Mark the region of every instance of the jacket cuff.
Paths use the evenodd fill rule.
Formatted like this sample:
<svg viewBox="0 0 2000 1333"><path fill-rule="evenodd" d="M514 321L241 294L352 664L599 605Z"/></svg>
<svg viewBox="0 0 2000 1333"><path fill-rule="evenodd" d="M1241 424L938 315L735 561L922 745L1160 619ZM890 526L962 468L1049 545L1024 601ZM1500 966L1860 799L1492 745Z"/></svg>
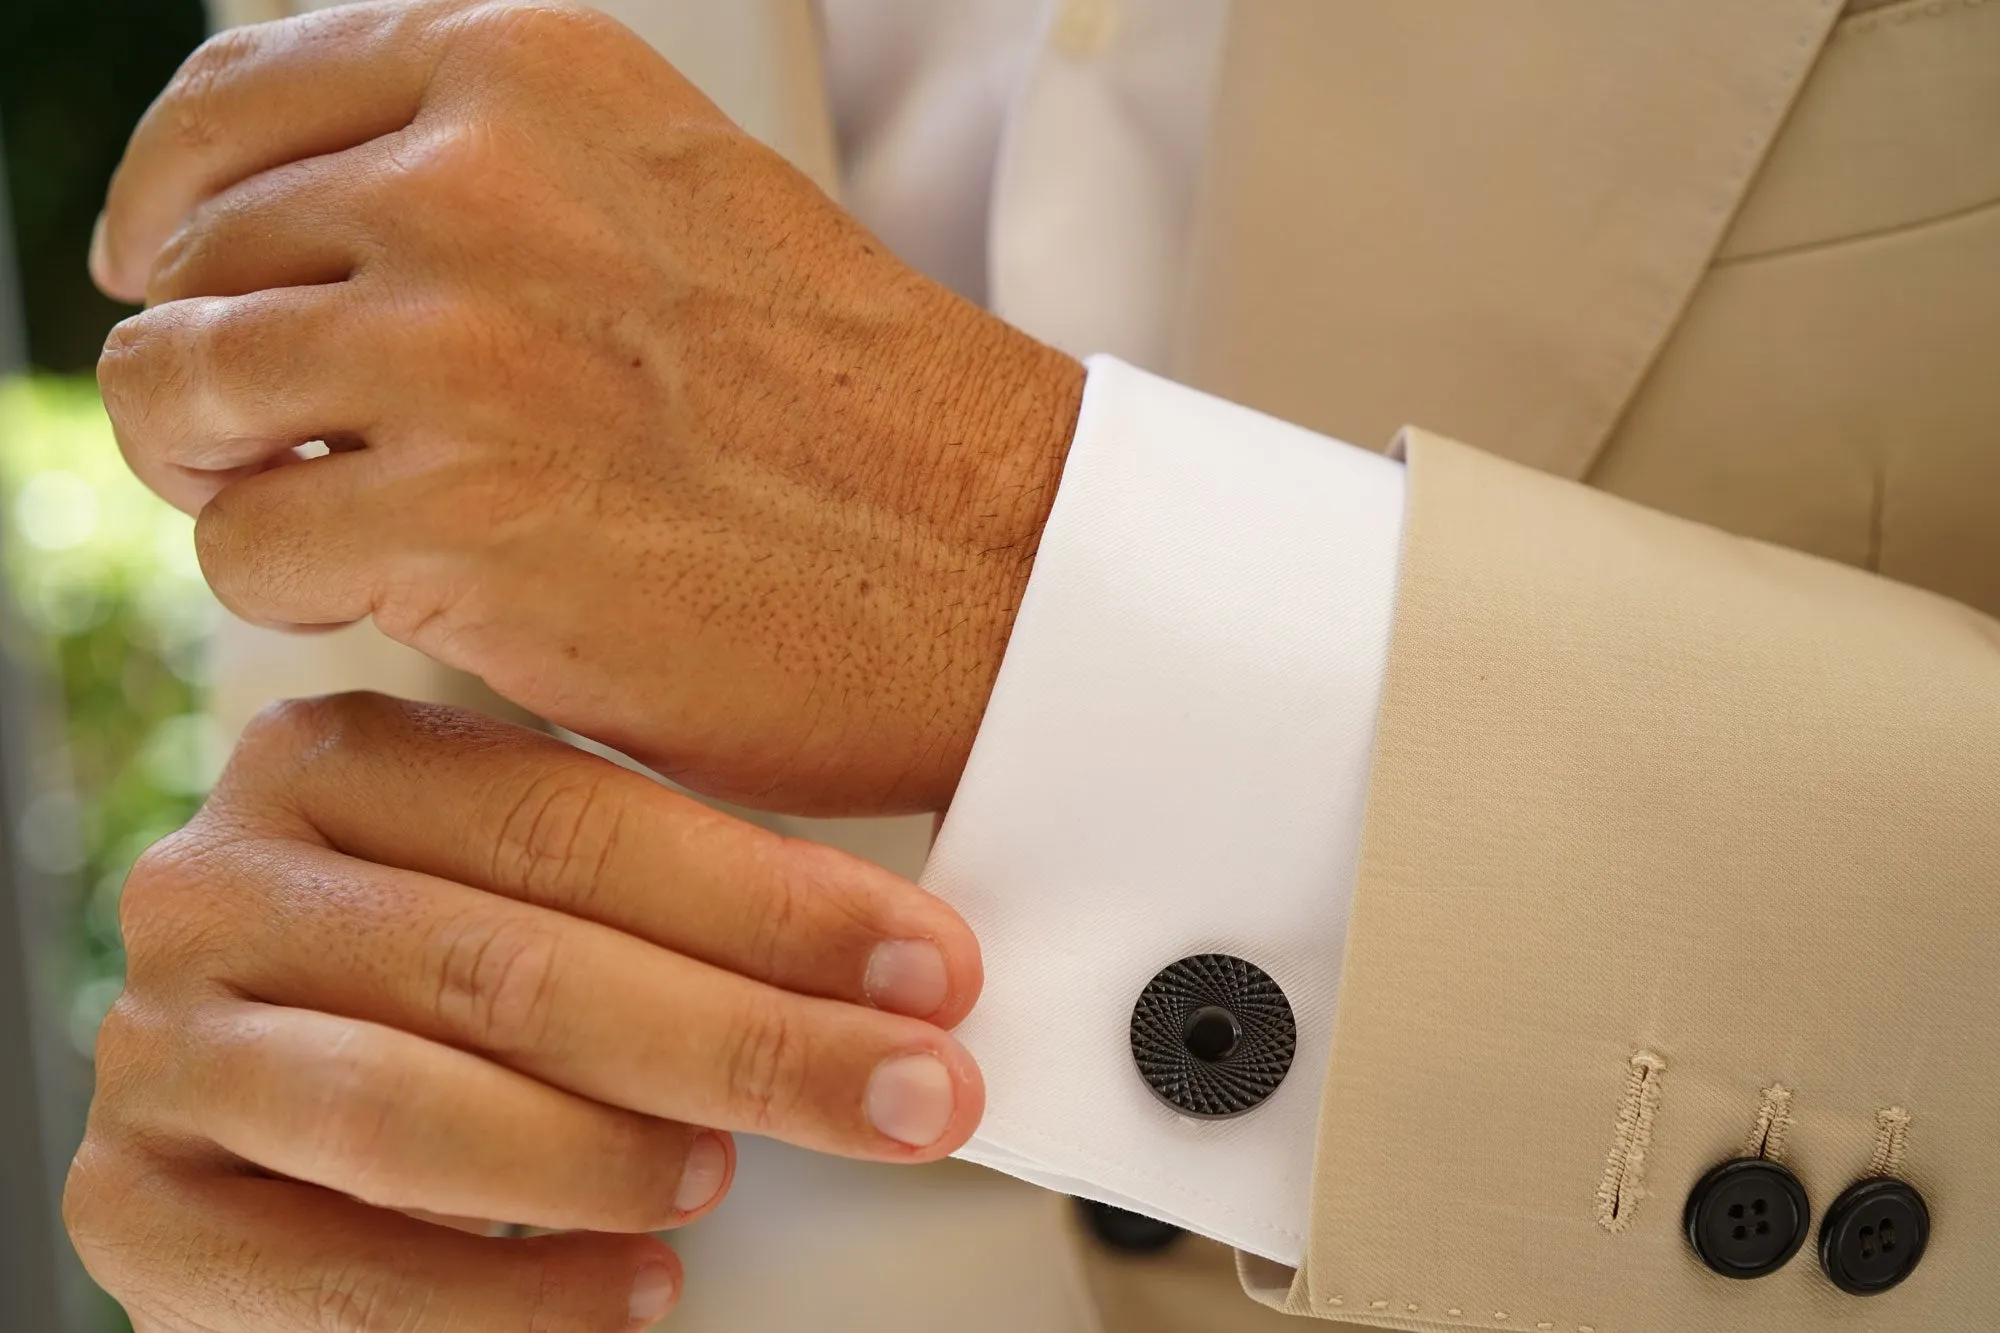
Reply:
<svg viewBox="0 0 2000 1333"><path fill-rule="evenodd" d="M2000 1298L2000 1270L1973 1255L2000 1215L1992 1165L1990 1036L2000 1019L1990 943L1999 932L2000 626L1960 605L1855 570L1660 514L1415 430L1408 433L1407 536L1334 1044L1324 1093L1307 1259L1294 1277L1245 1263L1253 1295L1368 1327L1679 1331L1694 1328L1955 1328ZM1929 1201L1930 1245L1903 1244L1911 1280L1864 1303L1835 1284L1855 1258L1820 1246L1854 1189L1877 1178ZM1724 1163L1766 1182L1740 1223L1708 1210Z"/></svg>

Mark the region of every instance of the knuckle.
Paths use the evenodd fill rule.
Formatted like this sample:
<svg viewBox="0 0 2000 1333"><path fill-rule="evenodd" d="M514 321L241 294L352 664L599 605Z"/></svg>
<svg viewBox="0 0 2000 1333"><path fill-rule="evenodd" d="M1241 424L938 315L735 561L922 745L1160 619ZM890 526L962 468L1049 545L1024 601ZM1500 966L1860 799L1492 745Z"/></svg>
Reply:
<svg viewBox="0 0 2000 1333"><path fill-rule="evenodd" d="M275 761L290 762L338 741L341 731L342 695L279 699L260 708L242 731L235 754L237 765L264 769Z"/></svg>
<svg viewBox="0 0 2000 1333"><path fill-rule="evenodd" d="M108 1178L107 1155L97 1141L94 1129L87 1137L72 1161L66 1177L61 1206L62 1222L86 1262L107 1247L108 1235L120 1212L114 1203L121 1191L116 1183Z"/></svg>
<svg viewBox="0 0 2000 1333"><path fill-rule="evenodd" d="M186 309L176 305L151 309L122 320L110 330L98 361L98 384L111 420L130 431L142 427L155 406L185 388L191 376L181 346Z"/></svg>
<svg viewBox="0 0 2000 1333"><path fill-rule="evenodd" d="M626 817L626 798L616 770L566 762L540 770L521 788L502 818L493 851L492 883L519 885L531 899L559 895L570 908L587 915L590 899L599 889L621 841Z"/></svg>
<svg viewBox="0 0 2000 1333"><path fill-rule="evenodd" d="M95 1080L93 1103L101 1103L114 1098L121 1088L114 1085L110 1076L121 1068L126 1056L136 1048L142 1046L150 1035L143 1021L135 1018L132 993L128 990L122 992L107 1011L98 1028L93 1048Z"/></svg>
<svg viewBox="0 0 2000 1333"><path fill-rule="evenodd" d="M202 269L203 236L188 226L183 226L171 235L156 254L146 279L145 297L149 304L158 305L188 294L189 286L188 275Z"/></svg>
<svg viewBox="0 0 2000 1333"><path fill-rule="evenodd" d="M151 438L156 429L176 420L170 409L202 391L211 399L210 409L230 401L230 385L257 382L269 373L272 354L260 306L232 298L196 297L162 304L120 322L107 337L98 362L99 387L113 421L135 435L141 448L171 447L177 440Z"/></svg>
<svg viewBox="0 0 2000 1333"><path fill-rule="evenodd" d="M192 382L215 389L237 384L264 382L276 369L270 322L265 316L265 307L260 301L223 297L195 297L179 304L190 308L185 353L185 372Z"/></svg>
<svg viewBox="0 0 2000 1333"><path fill-rule="evenodd" d="M129 987L117 999L100 1025L93 1048L94 1080L90 1134L102 1137L110 1126L122 1124L126 1115L153 1103L161 1089L157 1081L150 1077L163 1051L174 1048L180 1038L169 1026L172 1020L161 1010L147 1011Z"/></svg>
<svg viewBox="0 0 2000 1333"><path fill-rule="evenodd" d="M538 921L521 917L482 916L458 919L445 928L436 977L434 1008L440 1022L487 1051L517 1053L543 1048L550 1038L558 1005L562 949L556 934Z"/></svg>
<svg viewBox="0 0 2000 1333"><path fill-rule="evenodd" d="M236 753L243 764L260 767L276 762L287 764L307 762L331 751L358 744L370 746L412 706L373 691L350 691L278 700L264 706L244 728Z"/></svg>
<svg viewBox="0 0 2000 1333"><path fill-rule="evenodd" d="M791 874L777 873L768 877L760 894L747 943L747 956L752 976L768 982L790 975L790 963L801 917L806 905L807 891Z"/></svg>
<svg viewBox="0 0 2000 1333"><path fill-rule="evenodd" d="M118 901L118 924L131 978L140 978L187 958L189 941L205 936L216 923L212 912L204 910L206 878L200 867L201 854L193 834L184 829L150 846L137 859L127 877Z"/></svg>
<svg viewBox="0 0 2000 1333"><path fill-rule="evenodd" d="M468 593L455 580L411 575L399 571L383 579L376 590L373 606L374 625L388 638L410 646L436 660L465 660L457 655L457 647L468 626L481 625ZM439 520L434 527L427 517L424 531L442 547L451 543L450 519ZM455 511L448 507L433 512L448 515Z"/></svg>
<svg viewBox="0 0 2000 1333"><path fill-rule="evenodd" d="M178 888L167 888L172 881L157 873L145 873L136 865L126 880L118 902L118 930L127 959L128 975L151 975L155 964L172 955L167 943L181 933L176 929L162 929L175 925L182 896Z"/></svg>
<svg viewBox="0 0 2000 1333"><path fill-rule="evenodd" d="M160 102L172 136L184 147L198 151L209 149L224 132L217 113L218 92L260 57L264 36L256 26L245 26L224 31L207 39L189 56L171 80Z"/></svg>
<svg viewBox="0 0 2000 1333"><path fill-rule="evenodd" d="M244 726L222 775L196 823L214 822L231 832L275 833L289 840L316 840L309 812L297 804L297 794L318 765L347 760L362 775L378 769L417 743L420 725L430 713L450 711L365 690L277 700L265 705ZM336 772L327 799L340 800L357 779ZM211 510L228 498L226 493L208 506Z"/></svg>
<svg viewBox="0 0 2000 1333"><path fill-rule="evenodd" d="M489 214L492 195L511 168L512 158L501 146L501 131L491 121L456 121L425 133L408 132L399 138L385 157L387 170L379 185L393 207L406 214L413 207L442 213L458 223L473 223Z"/></svg>
<svg viewBox="0 0 2000 1333"><path fill-rule="evenodd" d="M580 1289L575 1270L559 1262L543 1239L522 1241L520 1260L511 1270L510 1294L519 1313L518 1327L526 1333L588 1333L605 1327L622 1326L617 1317L625 1313L622 1300L611 1312L593 1318L591 1311L608 1304L602 1289Z"/></svg>
<svg viewBox="0 0 2000 1333"><path fill-rule="evenodd" d="M755 1132L766 1132L782 1125L801 1101L807 1082L807 1057L797 1028L780 1001L760 1001L737 1025L726 1056L725 1073L728 1094L744 1124Z"/></svg>
<svg viewBox="0 0 2000 1333"><path fill-rule="evenodd" d="M127 1256L132 1247L134 1219L129 1202L139 1182L126 1154L103 1141L102 1134L93 1127L77 1151L66 1174L61 1202L61 1220L78 1256L95 1281L116 1296L127 1286Z"/></svg>
<svg viewBox="0 0 2000 1333"><path fill-rule="evenodd" d="M265 704L252 717L242 731L238 753L245 757L274 749L291 753L308 737L317 731L321 700L310 698L284 698Z"/></svg>
<svg viewBox="0 0 2000 1333"><path fill-rule="evenodd" d="M185 829L168 835L147 846L135 859L129 871L120 902L121 924L130 925L132 920L142 920L161 909L155 895L163 895L176 899L184 892L192 878L190 862L194 849Z"/></svg>
<svg viewBox="0 0 2000 1333"><path fill-rule="evenodd" d="M175 1167L133 1135L104 1130L104 1117L93 1107L89 1126L64 1175L59 1217L80 1261L93 1280L122 1303L161 1294L161 1254L179 1233L163 1233L162 1223L183 1187Z"/></svg>
<svg viewBox="0 0 2000 1333"><path fill-rule="evenodd" d="M155 316L149 309L121 320L111 327L101 350L97 371L100 390L106 401L107 409L115 414L125 396L124 392L134 379L134 368L149 348Z"/></svg>
<svg viewBox="0 0 2000 1333"><path fill-rule="evenodd" d="M276 700L263 706L244 726L203 814L236 829L281 830L293 838L309 830L300 824L294 796L305 771L315 762L354 743L354 735L386 701L364 692ZM232 562L200 548L217 540L212 534L204 538L203 523L196 523L197 546L219 598L240 597ZM205 516L229 499L226 493L210 503Z"/></svg>
<svg viewBox="0 0 2000 1333"><path fill-rule="evenodd" d="M344 1190L365 1202L381 1202L384 1176L387 1143L409 1090L391 1068L378 1059L374 1040L364 1033L349 1033L328 1046L314 1071L313 1116L308 1138L302 1144L314 1175L321 1179L340 1179ZM211 1053L222 1076L227 1077L232 1066L252 1067L264 1057L255 1035L218 1038Z"/></svg>
<svg viewBox="0 0 2000 1333"><path fill-rule="evenodd" d="M183 296L197 295L195 276L211 268L220 246L218 232L227 229L230 221L228 206L216 200L211 200L197 206L188 220L167 237L153 259L147 281L148 302L155 305Z"/></svg>

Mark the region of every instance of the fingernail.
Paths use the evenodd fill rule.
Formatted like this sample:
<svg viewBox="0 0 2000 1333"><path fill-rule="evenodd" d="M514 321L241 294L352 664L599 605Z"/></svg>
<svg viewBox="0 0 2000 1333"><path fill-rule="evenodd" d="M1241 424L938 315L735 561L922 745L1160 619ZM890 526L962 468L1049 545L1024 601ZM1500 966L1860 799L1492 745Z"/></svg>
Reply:
<svg viewBox="0 0 2000 1333"><path fill-rule="evenodd" d="M92 279L101 287L108 286L108 265L109 261L105 214L100 211L95 220L89 249L88 266Z"/></svg>
<svg viewBox="0 0 2000 1333"><path fill-rule="evenodd" d="M701 1209L713 1200L722 1187L727 1169L727 1151L719 1135L704 1131L693 1142L687 1156L683 1173L674 1195L673 1206L679 1212L690 1213Z"/></svg>
<svg viewBox="0 0 2000 1333"><path fill-rule="evenodd" d="M870 955L864 980L867 997L878 1008L921 1019L935 1013L944 1005L948 991L948 977L942 951L928 940L899 940L878 944Z"/></svg>
<svg viewBox="0 0 2000 1333"><path fill-rule="evenodd" d="M882 1134L913 1147L925 1147L935 1142L943 1133L954 1111L954 1095L950 1073L936 1056L926 1053L894 1057L881 1063L871 1075L865 1094L865 1108L869 1122Z"/></svg>
<svg viewBox="0 0 2000 1333"><path fill-rule="evenodd" d="M642 1270L636 1280L630 1296L629 1317L636 1327L645 1328L664 1318L674 1303L676 1296L676 1279L672 1269L654 1266Z"/></svg>

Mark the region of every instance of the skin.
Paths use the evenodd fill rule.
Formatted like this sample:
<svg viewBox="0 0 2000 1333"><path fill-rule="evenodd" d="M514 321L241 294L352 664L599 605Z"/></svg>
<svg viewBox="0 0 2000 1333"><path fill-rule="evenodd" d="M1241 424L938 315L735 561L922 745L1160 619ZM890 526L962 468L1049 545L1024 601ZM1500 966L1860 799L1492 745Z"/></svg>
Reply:
<svg viewBox="0 0 2000 1333"><path fill-rule="evenodd" d="M104 399L131 466L165 498L195 515L202 567L223 602L248 619L304 629L364 619L522 705L721 797L812 814L942 810L965 763L1053 497L1081 397L1082 368L911 272L794 170L743 134L636 37L590 10L527 0L396 0L224 33L195 54L143 119L111 186L91 265L104 290L147 307L112 331L99 370ZM983 1105L976 1068L948 1034L979 988L975 941L946 907L878 868L748 828L548 740L449 712L349 696L282 707L255 726L201 817L142 861L124 896L130 985L100 1036L98 1096L65 1202L79 1252L144 1333L574 1331L636 1328L679 1293L672 1251L642 1234L698 1216L726 1191L732 1129L887 1162L941 1157L968 1138ZM884 1133L877 1088L912 1057L937 1061L942 1111L917 1135ZM871 985L878 947L918 945L936 960L929 989ZM681 1198L701 1126L724 1134L721 1182L696 1202ZM437 1217L492 1217L569 1233L521 1242L440 1226Z"/></svg>
<svg viewBox="0 0 2000 1333"><path fill-rule="evenodd" d="M888 1162L932 1161L964 1143L979 1119L983 1094L976 1067L945 1029L969 1010L981 980L975 941L953 911L913 885L845 854L760 831L550 738L469 714L365 694L277 705L254 723L201 814L142 858L122 898L130 982L99 1036L97 1096L66 1194L66 1219L88 1268L149 1333L595 1333L644 1327L678 1295L682 1273L669 1247L642 1233L677 1226L716 1206L734 1168L733 1130L754 1131L822 1151ZM909 1059L936 1061L949 1095L929 1142L905 1143L876 1126L880 1069ZM886 1011L870 965L880 944L934 946L941 970L918 1015ZM410 1214L499 1218L569 1233L526 1241L473 1234ZM721 1170L687 1199L683 1171L702 1129L720 1132Z"/></svg>
<svg viewBox="0 0 2000 1333"><path fill-rule="evenodd" d="M202 47L146 115L112 184L92 267L104 290L150 307L114 329L99 369L104 397L131 466L164 497L195 514L202 565L221 599L246 618L298 627L363 619L537 713L625 750L703 791L757 806L820 814L941 810L949 801L985 704L1055 490L1081 398L1082 367L912 272L795 170L743 134L629 30L581 8L516 0L362 4L225 34ZM300 466L290 450L315 439L335 452Z"/></svg>

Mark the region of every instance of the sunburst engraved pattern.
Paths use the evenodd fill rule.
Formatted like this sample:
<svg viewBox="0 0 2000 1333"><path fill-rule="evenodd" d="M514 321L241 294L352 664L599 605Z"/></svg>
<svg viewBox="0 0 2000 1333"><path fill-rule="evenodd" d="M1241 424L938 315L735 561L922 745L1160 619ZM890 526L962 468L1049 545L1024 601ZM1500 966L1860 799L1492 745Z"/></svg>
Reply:
<svg viewBox="0 0 2000 1333"><path fill-rule="evenodd" d="M1152 1092L1178 1113L1196 1118L1219 1119L1240 1115L1263 1102L1285 1079L1296 1049L1296 1028L1292 1009L1280 987L1266 972L1243 959L1221 953L1187 957L1158 972L1140 993L1133 1010L1130 1031L1131 1048L1138 1071ZM1184 1034L1190 1014L1206 1006L1221 1007L1235 1017L1242 1033L1233 1050L1217 1061L1204 1060L1189 1051Z"/></svg>

